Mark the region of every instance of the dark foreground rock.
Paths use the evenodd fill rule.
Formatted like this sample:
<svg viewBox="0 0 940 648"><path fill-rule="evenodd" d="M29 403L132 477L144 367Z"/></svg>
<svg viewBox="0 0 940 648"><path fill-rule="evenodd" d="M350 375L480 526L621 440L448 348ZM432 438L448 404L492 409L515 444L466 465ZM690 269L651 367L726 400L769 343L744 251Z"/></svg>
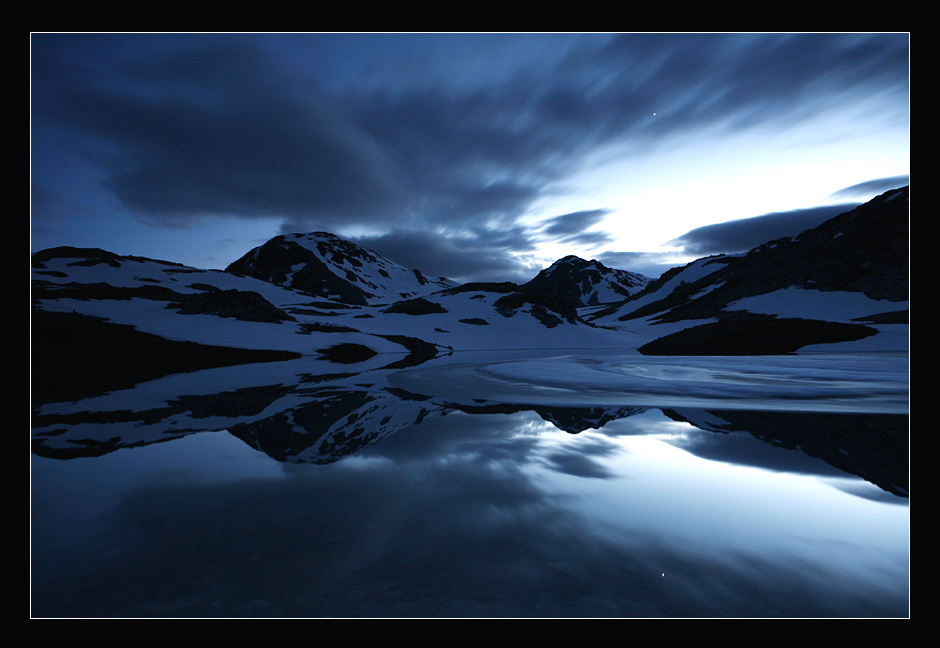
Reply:
<svg viewBox="0 0 940 648"><path fill-rule="evenodd" d="M439 304L423 298L416 298L397 302L381 312L388 313L393 313L413 315L422 315L440 313L445 313L449 312Z"/></svg>
<svg viewBox="0 0 940 648"><path fill-rule="evenodd" d="M351 343L342 343L316 350L321 358L334 363L345 364L355 364L369 359L376 355L377 352L367 346Z"/></svg>
<svg viewBox="0 0 940 648"><path fill-rule="evenodd" d="M226 290L219 290L182 296L180 300L169 304L167 308L176 308L182 314L205 314L245 321L276 323L287 321L295 321L294 317L269 302L259 293L252 291Z"/></svg>
<svg viewBox="0 0 940 648"><path fill-rule="evenodd" d="M241 349L173 341L139 331L131 326L114 324L98 318L69 313L53 313L34 309L31 318L32 349L31 358L31 395L33 406L51 402L74 401L111 391L123 389L170 374L190 372L210 368L248 363L277 361L298 358L299 354L286 351Z"/></svg>
<svg viewBox="0 0 940 648"><path fill-rule="evenodd" d="M724 321L693 327L657 339L637 349L645 355L776 355L793 353L805 346L819 344L859 340L877 333L875 329L859 324L850 324L795 318L776 318L769 316L754 316L730 321Z"/></svg>

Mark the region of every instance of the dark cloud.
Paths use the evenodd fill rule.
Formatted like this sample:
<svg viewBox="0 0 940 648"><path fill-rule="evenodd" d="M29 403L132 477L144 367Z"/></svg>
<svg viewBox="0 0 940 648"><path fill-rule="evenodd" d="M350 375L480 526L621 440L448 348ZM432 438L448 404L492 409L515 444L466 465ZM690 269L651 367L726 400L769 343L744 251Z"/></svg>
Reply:
<svg viewBox="0 0 940 648"><path fill-rule="evenodd" d="M578 211L549 218L542 223L541 234L556 242L574 245L588 246L606 244L614 239L607 233L602 231L585 231L589 228L599 224L610 211L606 209L596 209Z"/></svg>
<svg viewBox="0 0 940 648"><path fill-rule="evenodd" d="M60 192L55 189L40 185L32 184L30 200L31 206L31 217L41 221L54 216L64 209L73 209L78 207Z"/></svg>
<svg viewBox="0 0 940 648"><path fill-rule="evenodd" d="M548 459L554 469L560 472L571 475L584 478L591 478L608 479L617 476L592 458L567 452L560 452L549 456Z"/></svg>
<svg viewBox="0 0 940 648"><path fill-rule="evenodd" d="M838 110L842 103L833 99L834 95L845 99L875 90L906 98L908 74L908 38L902 34L620 34L607 39L586 39L551 73L555 83L547 83L538 103L540 121L590 144L619 139L636 146L689 130L693 126L721 127L733 131L765 125L777 127Z"/></svg>
<svg viewBox="0 0 940 648"><path fill-rule="evenodd" d="M745 252L764 243L780 238L795 236L801 232L812 228L837 215L853 209L857 204L836 205L774 213L696 228L668 244L682 248L684 254L700 257L716 254L732 254Z"/></svg>
<svg viewBox="0 0 940 648"><path fill-rule="evenodd" d="M354 237L355 242L407 268L416 268L429 277L444 276L457 282L476 281L507 281L524 282L530 280L539 270L513 256L510 251L532 246L522 232L476 232L464 237L446 236L425 231L397 229L380 236Z"/></svg>
<svg viewBox="0 0 940 648"><path fill-rule="evenodd" d="M104 152L97 162L105 167L109 189L131 210L155 218L181 218L214 214L248 217L297 216L328 213L334 217L376 218L378 213L405 204L395 167L367 135L354 127L314 90L287 84L256 47L247 42L212 42L211 46L154 59L109 63L107 67L91 62L67 83L41 83L34 104L36 116L73 128L99 141ZM59 78L60 60L43 61L50 77Z"/></svg>
<svg viewBox="0 0 940 648"><path fill-rule="evenodd" d="M550 218L545 221L543 231L547 234L555 236L567 236L573 234L580 234L586 229L601 222L610 211L606 209L595 209L593 210L585 210L561 215Z"/></svg>
<svg viewBox="0 0 940 648"><path fill-rule="evenodd" d="M852 199L866 201L871 198L887 191L908 185L910 181L908 175L903 175L886 178L884 178L868 181L847 187L833 193L830 197L840 199Z"/></svg>
<svg viewBox="0 0 940 648"><path fill-rule="evenodd" d="M416 214L433 224L517 217L597 145L619 141L635 145L701 124L747 125L801 117L825 107L821 87L847 93L872 85L903 92L907 81L907 38L903 35L773 35L651 34L538 36L442 35L419 41L450 61L446 45L453 42L454 70L461 60L467 72L449 84L443 68L425 60L420 77L393 63L410 35L350 35L342 45L348 53L358 43L384 45L385 69L403 74L397 81L364 76L366 82L333 94L330 81L345 72L321 64L341 65L328 47L337 37L140 36L47 36L34 44L35 114L100 140L110 189L130 209L153 218L187 218L206 214L325 219L338 224L391 222ZM477 68L472 59L456 58L481 40L492 50ZM514 45L525 53L495 66L484 63ZM279 61L271 56L280 46L291 47L295 59ZM299 61L299 45L309 45Z"/></svg>
<svg viewBox="0 0 940 648"><path fill-rule="evenodd" d="M524 229L519 219L545 198L557 196L599 148L627 157L681 140L702 125L718 133L765 127L778 133L782 126L842 110L845 99L908 96L909 38L904 34L272 34L258 35L194 34L50 34L33 36L31 56L33 140L76 144L75 153L94 164L105 188L128 212L157 226L179 226L207 216L278 220L296 231L377 232L361 240L402 264L457 279L482 265L487 278L520 278L528 269L511 253L532 248L540 236L571 245L598 246L612 241L598 226L605 210L585 210L552 218L543 228ZM682 237L690 248L710 249L733 237L715 229ZM54 165L39 154L36 168L44 176ZM874 116L882 126L907 111Z"/></svg>
<svg viewBox="0 0 940 648"><path fill-rule="evenodd" d="M553 469L566 474L586 478L596 478L605 479L615 476L598 459L612 456L621 450L619 446L607 437L593 437L589 436L580 438L578 443L574 444L569 448L565 448L549 454L546 459Z"/></svg>
<svg viewBox="0 0 940 648"><path fill-rule="evenodd" d="M558 242L569 245L574 245L587 247L604 245L613 241L614 237L607 233L602 231L591 231L578 234L573 234L560 238Z"/></svg>

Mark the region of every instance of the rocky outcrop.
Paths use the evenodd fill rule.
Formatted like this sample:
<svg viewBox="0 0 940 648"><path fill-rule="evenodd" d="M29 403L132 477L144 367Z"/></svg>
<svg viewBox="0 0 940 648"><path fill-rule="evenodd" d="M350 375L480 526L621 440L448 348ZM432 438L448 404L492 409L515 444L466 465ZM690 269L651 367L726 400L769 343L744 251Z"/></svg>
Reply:
<svg viewBox="0 0 940 648"><path fill-rule="evenodd" d="M441 313L449 312L439 304L423 298L416 298L409 300L404 300L396 303L382 311L384 313L395 313L413 315L421 315Z"/></svg>
<svg viewBox="0 0 940 648"><path fill-rule="evenodd" d="M409 270L367 249L329 233L316 232L308 234L296 234L279 236L252 250L226 268L226 272L253 277L309 295L354 305L386 303L427 293L453 285L445 280L432 281L416 270Z"/></svg>
<svg viewBox="0 0 940 648"><path fill-rule="evenodd" d="M603 303L620 302L641 291L652 280L639 274L610 268L595 260L588 261L572 255L555 262L552 266L538 273L535 278L523 285L527 289L546 294L562 299L577 307L598 305Z"/></svg>
<svg viewBox="0 0 940 648"><path fill-rule="evenodd" d="M806 345L859 340L877 333L875 329L859 324L852 324L795 318L776 318L769 316L752 315L740 317L725 321L692 327L654 340L637 349L645 355L778 355L792 353Z"/></svg>
<svg viewBox="0 0 940 648"><path fill-rule="evenodd" d="M170 303L167 307L176 309L182 314L204 314L237 319L244 321L279 323L285 321L295 321L294 317L269 302L257 292L249 291L242 291L234 290L216 290L183 296L179 301Z"/></svg>
<svg viewBox="0 0 940 648"><path fill-rule="evenodd" d="M539 293L526 291L510 293L499 298L494 304L497 312L505 317L512 317L525 306L529 306L531 314L547 327L552 328L566 321L572 324L578 323L578 317L574 305L562 299Z"/></svg>

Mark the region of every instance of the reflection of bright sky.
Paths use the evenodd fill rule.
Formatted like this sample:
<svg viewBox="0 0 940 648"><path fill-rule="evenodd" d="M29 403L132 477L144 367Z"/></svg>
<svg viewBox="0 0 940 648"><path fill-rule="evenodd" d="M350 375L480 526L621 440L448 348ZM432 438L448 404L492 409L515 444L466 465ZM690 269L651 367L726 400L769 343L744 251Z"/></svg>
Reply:
<svg viewBox="0 0 940 648"><path fill-rule="evenodd" d="M761 468L711 461L691 454L669 441L702 434L690 425L646 416L644 433L614 437L591 431L582 433L574 443L548 424L543 432L549 438L548 447L572 446L571 453L596 434L617 444L617 449L593 459L613 476L608 479L585 479L530 464L531 474L548 495L570 498L570 509L585 517L592 531L612 542L628 545L639 543L633 550L642 551L650 538L681 553L687 559L703 559L734 563L746 556L778 562L778 566L797 560L817 571L820 578L850 578L862 586L886 578L903 591L907 578L907 548L909 544L909 511L902 501L889 503L845 492L838 486L859 480L770 471ZM637 425L635 420L612 422L610 427ZM670 565L650 565L651 569L669 572ZM861 490L878 491L876 486L865 483Z"/></svg>
<svg viewBox="0 0 940 648"><path fill-rule="evenodd" d="M543 444L547 447L575 452L594 435L617 444L616 450L593 459L614 477L606 480L583 479L537 468L538 464L529 464L548 492L576 494L593 504L591 508L598 522L620 528L655 530L678 543L688 542L713 549L731 544L751 550L787 542L808 532L828 534L827 541L848 540L860 537L876 541L880 551L896 541L907 517L906 506L888 505L845 493L831 483L831 479L730 464L700 458L669 442L677 436L703 434L688 424L646 417L646 432L640 435L609 436L595 431L582 432L577 439L561 438L566 434L547 424L542 433L557 440ZM629 421L608 424L612 427L637 423Z"/></svg>
<svg viewBox="0 0 940 648"><path fill-rule="evenodd" d="M437 561L468 543L484 552L511 528L515 542L562 555L555 567L570 570L600 570L605 546L681 588L671 596L702 597L700 569L707 569L713 578L754 579L759 590L764 580L781 577L795 588L809 586L838 597L845 591L874 602L885 593L893 600L906 593L910 514L905 500L849 495L845 483L863 491L879 489L858 479L780 472L704 459L682 448L697 437L707 442L713 436L653 410L572 436L531 414L476 416L453 414L401 431L361 453L327 466L279 464L224 433L203 434L92 459L61 462L33 459L33 573L52 578L67 570L58 559L80 549L106 560L106 547L80 548L85 541L97 547L99 534L116 521L109 516L127 501L160 502L168 494L192 492L194 501L221 492L271 493L278 504L253 508L251 495L234 511L213 510L213 515L252 520L271 527L271 542L289 547L299 541L276 536L284 520L314 518L347 528L367 552L381 551L382 538L403 539L404 545L387 545ZM501 556L493 554L493 583L507 576L499 573ZM169 510L151 514L161 521L179 505L168 503ZM180 530L181 535L199 537L200 528L194 519L195 531ZM761 444L746 435L741 442ZM140 500L150 490L157 496Z"/></svg>

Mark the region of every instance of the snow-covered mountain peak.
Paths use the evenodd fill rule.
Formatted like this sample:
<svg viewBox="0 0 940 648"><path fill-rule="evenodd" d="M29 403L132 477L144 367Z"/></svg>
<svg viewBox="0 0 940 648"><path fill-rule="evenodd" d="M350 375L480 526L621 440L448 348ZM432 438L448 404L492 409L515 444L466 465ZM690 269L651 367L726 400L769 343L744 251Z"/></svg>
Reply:
<svg viewBox="0 0 940 648"><path fill-rule="evenodd" d="M529 288L541 291L563 299L576 306L595 305L622 301L639 292L652 280L636 273L610 268L596 260L586 260L574 255L568 255L553 263L525 285Z"/></svg>
<svg viewBox="0 0 940 648"><path fill-rule="evenodd" d="M156 361L133 353L153 347L155 335L174 350L159 353L159 367L175 360L169 370L189 370L193 344L224 348L224 362L256 362L254 351L341 358L330 362L365 362L361 357L405 352L413 363L437 356L440 350L615 349L650 355L779 354L837 344L845 348L896 352L907 348L909 281L909 208L906 188L882 196L791 239L777 239L741 255L708 257L669 271L654 280L571 255L560 259L523 286L509 282L454 284L429 279L352 242L324 232L278 236L246 254L225 271L197 269L166 261L119 255L104 250L61 247L32 254L33 325L50 350L44 357L49 375L64 372L68 391L81 382L68 378L72 365L57 370L57 359L83 354L149 369ZM126 338L126 345L115 352L112 341ZM69 344L61 355L52 344ZM379 357L374 362L398 368ZM152 336L142 343L131 336Z"/></svg>
<svg viewBox="0 0 940 648"><path fill-rule="evenodd" d="M418 270L410 270L366 248L327 232L281 235L252 250L226 268L228 272L251 276L314 296L344 303L362 305L388 303L425 294L455 285L442 278L433 280L426 277Z"/></svg>

